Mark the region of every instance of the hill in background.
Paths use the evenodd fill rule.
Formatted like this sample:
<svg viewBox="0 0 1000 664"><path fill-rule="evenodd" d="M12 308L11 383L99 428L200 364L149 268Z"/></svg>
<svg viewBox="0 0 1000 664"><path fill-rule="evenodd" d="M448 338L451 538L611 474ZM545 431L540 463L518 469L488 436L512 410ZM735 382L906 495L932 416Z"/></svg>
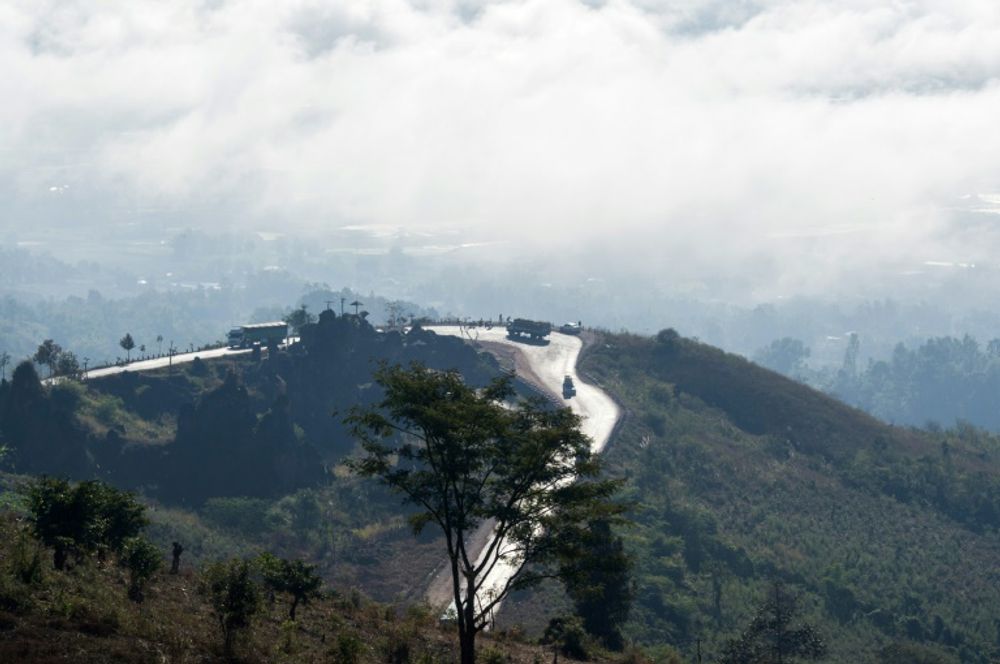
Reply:
<svg viewBox="0 0 1000 664"><path fill-rule="evenodd" d="M738 635L771 582L777 579L801 594L805 612L827 637L833 662L896 662L894 646L919 649L931 661L988 663L1000 656L1000 578L1000 440L970 428L935 434L886 425L819 392L737 357L666 330L654 338L625 335L598 335L582 358L582 370L620 400L628 415L606 454L613 472L628 478L628 496L635 501L635 526L621 532L636 563L636 599L626 633L640 644L678 644L692 659L699 647L708 661L720 654L724 640ZM550 588L510 604L505 621L539 623L564 601L558 589Z"/></svg>

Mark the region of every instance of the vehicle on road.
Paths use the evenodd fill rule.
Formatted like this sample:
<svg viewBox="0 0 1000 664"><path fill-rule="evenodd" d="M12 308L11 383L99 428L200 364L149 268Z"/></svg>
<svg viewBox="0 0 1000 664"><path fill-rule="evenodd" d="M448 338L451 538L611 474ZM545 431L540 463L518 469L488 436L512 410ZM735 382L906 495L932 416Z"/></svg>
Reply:
<svg viewBox="0 0 1000 664"><path fill-rule="evenodd" d="M528 337L533 340L541 340L548 336L551 332L551 323L518 318L507 324L507 333L509 338Z"/></svg>
<svg viewBox="0 0 1000 664"><path fill-rule="evenodd" d="M228 346L233 349L242 348L250 348L257 344L264 346L277 345L283 343L288 334L288 324L282 321L265 323L244 325L231 329L227 336Z"/></svg>
<svg viewBox="0 0 1000 664"><path fill-rule="evenodd" d="M582 328L582 321L576 322L567 322L560 326L559 331L564 334L580 335Z"/></svg>
<svg viewBox="0 0 1000 664"><path fill-rule="evenodd" d="M576 389L572 378L570 375L566 375L563 382L562 389L563 397L568 399L576 395Z"/></svg>

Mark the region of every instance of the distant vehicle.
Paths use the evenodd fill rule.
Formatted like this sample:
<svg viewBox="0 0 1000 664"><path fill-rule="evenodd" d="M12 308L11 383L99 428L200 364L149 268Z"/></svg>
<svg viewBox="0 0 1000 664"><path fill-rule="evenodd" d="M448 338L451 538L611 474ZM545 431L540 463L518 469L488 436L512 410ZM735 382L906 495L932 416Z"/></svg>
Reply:
<svg viewBox="0 0 1000 664"><path fill-rule="evenodd" d="M517 318L507 325L508 336L512 338L527 336L534 340L540 340L548 336L551 331L551 324L547 322L543 322L526 319Z"/></svg>
<svg viewBox="0 0 1000 664"><path fill-rule="evenodd" d="M567 322L560 326L559 331L564 334L580 335L582 328L582 322L578 321L579 322Z"/></svg>
<svg viewBox="0 0 1000 664"><path fill-rule="evenodd" d="M563 382L562 389L563 397L567 399L572 397L576 395L576 389L573 381L571 375L566 375Z"/></svg>
<svg viewBox="0 0 1000 664"><path fill-rule="evenodd" d="M233 349L242 348L249 348L256 344L266 346L283 343L288 334L288 324L282 321L245 325L231 329L227 336L228 346Z"/></svg>

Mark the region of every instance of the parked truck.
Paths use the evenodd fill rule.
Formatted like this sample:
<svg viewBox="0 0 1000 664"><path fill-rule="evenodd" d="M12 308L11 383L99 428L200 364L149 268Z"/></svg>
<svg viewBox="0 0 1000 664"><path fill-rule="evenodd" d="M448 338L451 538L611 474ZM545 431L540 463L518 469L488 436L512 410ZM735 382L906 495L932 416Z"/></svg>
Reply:
<svg viewBox="0 0 1000 664"><path fill-rule="evenodd" d="M228 346L233 349L242 348L249 348L257 344L264 346L276 345L284 342L288 334L288 324L282 321L265 323L244 325L230 329L227 336Z"/></svg>
<svg viewBox="0 0 1000 664"><path fill-rule="evenodd" d="M566 375L564 379L562 388L563 398L568 399L576 395L576 389L572 378L570 375Z"/></svg>
<svg viewBox="0 0 1000 664"><path fill-rule="evenodd" d="M543 339L549 335L551 331L551 324L547 322L536 321L518 318L507 324L507 333L510 338L528 337L534 340L539 340Z"/></svg>

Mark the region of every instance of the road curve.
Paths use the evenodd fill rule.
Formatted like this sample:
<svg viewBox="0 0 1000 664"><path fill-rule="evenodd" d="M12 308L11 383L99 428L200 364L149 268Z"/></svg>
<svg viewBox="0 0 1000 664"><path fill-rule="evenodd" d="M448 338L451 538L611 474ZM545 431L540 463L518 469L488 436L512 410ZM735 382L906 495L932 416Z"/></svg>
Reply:
<svg viewBox="0 0 1000 664"><path fill-rule="evenodd" d="M427 328L438 334L461 337L470 341L502 344L515 348L534 376L524 376L569 407L582 419L581 429L592 441L591 449L597 454L604 450L620 416L620 409L612 398L596 386L582 382L575 368L583 345L579 336L551 333L548 345L529 344L507 339L505 328L469 328L450 326ZM450 570L446 567L436 573L429 586L426 595L432 606L453 605ZM501 588L516 570L514 566L498 564L484 586L486 593ZM562 399L561 387L566 374L572 377L578 394L570 399ZM491 527L481 531L476 538L478 556L493 537Z"/></svg>

